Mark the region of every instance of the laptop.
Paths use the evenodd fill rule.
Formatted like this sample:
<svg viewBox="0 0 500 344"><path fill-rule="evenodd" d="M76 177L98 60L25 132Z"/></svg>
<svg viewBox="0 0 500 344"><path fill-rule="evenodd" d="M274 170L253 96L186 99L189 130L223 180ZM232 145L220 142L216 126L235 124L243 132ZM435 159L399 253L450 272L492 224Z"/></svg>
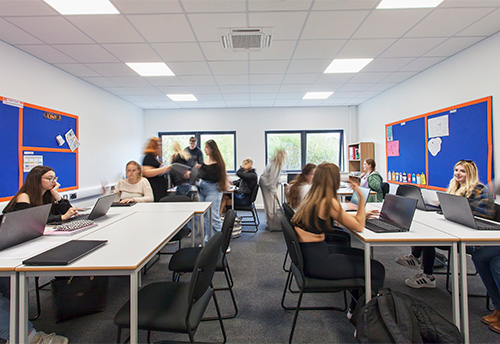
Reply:
<svg viewBox="0 0 500 344"><path fill-rule="evenodd" d="M35 266L45 266L64 265L68 265L88 254L103 246L107 243L107 240L72 240L61 245L32 257L22 262L24 265Z"/></svg>
<svg viewBox="0 0 500 344"><path fill-rule="evenodd" d="M421 189L417 186L413 185L400 185L396 191L396 195L406 197L417 199L417 209L425 211L440 211L440 208L441 207L429 204L426 204L424 199L422 193Z"/></svg>
<svg viewBox="0 0 500 344"><path fill-rule="evenodd" d="M437 193L444 216L447 220L462 224L468 227L480 230L500 230L500 224L498 223L492 222L474 217L471 207L467 198L465 197L439 192L441 193Z"/></svg>
<svg viewBox="0 0 500 344"><path fill-rule="evenodd" d="M391 194L386 194L381 210L380 215L378 219L370 218L366 219L365 227L370 230L378 233L401 232L405 232L409 231L417 204L417 200L412 198L404 197Z"/></svg>
<svg viewBox="0 0 500 344"><path fill-rule="evenodd" d="M358 194L358 193L353 191L350 202L346 203L342 203L342 208L347 212L353 211L357 211L359 203L360 198ZM370 193L370 189L368 188L363 187L359 187L359 189L363 197L365 206Z"/></svg>
<svg viewBox="0 0 500 344"><path fill-rule="evenodd" d="M41 206L33 207L0 215L0 250L2 250L16 245L33 239L43 235L52 204L46 204Z"/></svg>
<svg viewBox="0 0 500 344"><path fill-rule="evenodd" d="M110 194L101 197L97 200L94 206L89 214L85 214L74 216L69 219L65 221L50 222L49 225L57 225L77 220L94 220L102 216L106 215L114 200L117 194Z"/></svg>

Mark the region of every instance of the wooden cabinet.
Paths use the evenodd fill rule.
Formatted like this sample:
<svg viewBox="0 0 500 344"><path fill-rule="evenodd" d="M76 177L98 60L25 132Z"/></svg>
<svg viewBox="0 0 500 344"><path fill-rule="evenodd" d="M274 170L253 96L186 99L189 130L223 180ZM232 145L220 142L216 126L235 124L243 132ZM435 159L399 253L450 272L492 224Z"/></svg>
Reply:
<svg viewBox="0 0 500 344"><path fill-rule="evenodd" d="M363 172L363 168L362 164L365 159L370 158L374 159L374 146L373 142L361 142L359 143L353 143L348 145L348 165L349 173L354 173L354 174Z"/></svg>

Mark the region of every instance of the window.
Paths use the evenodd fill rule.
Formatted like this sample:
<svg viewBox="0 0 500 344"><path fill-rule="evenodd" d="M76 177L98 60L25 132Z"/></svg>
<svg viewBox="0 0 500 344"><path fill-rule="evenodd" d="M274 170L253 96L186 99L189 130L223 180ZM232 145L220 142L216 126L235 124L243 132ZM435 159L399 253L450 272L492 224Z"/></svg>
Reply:
<svg viewBox="0 0 500 344"><path fill-rule="evenodd" d="M229 172L236 172L236 131L231 131L229 132L160 132L159 135L162 141L162 158L164 163L170 163L171 157L173 153L172 144L174 141L178 141L182 148L189 146L189 138L193 136L197 138L197 144L205 156L204 147L206 141L213 139L217 144L226 165L226 170Z"/></svg>
<svg viewBox="0 0 500 344"><path fill-rule="evenodd" d="M308 163L319 164L324 161L335 163L342 169L343 134L343 130L334 130L314 131L266 131L266 164L272 158L277 150L283 148L287 154L284 170L288 172L296 172L301 170L302 166Z"/></svg>

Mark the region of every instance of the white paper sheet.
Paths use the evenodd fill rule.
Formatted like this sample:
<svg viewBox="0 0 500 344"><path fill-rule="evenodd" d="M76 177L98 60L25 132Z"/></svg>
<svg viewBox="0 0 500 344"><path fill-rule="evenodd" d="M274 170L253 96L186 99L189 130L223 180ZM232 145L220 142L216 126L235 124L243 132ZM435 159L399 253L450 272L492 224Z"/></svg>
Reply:
<svg viewBox="0 0 500 344"><path fill-rule="evenodd" d="M428 120L428 134L429 138L444 136L449 136L449 122L448 115L445 115L437 117L429 119Z"/></svg>
<svg viewBox="0 0 500 344"><path fill-rule="evenodd" d="M441 148L442 141L441 138L437 137L439 138L434 138L428 141L428 149L432 156L435 156L440 152Z"/></svg>

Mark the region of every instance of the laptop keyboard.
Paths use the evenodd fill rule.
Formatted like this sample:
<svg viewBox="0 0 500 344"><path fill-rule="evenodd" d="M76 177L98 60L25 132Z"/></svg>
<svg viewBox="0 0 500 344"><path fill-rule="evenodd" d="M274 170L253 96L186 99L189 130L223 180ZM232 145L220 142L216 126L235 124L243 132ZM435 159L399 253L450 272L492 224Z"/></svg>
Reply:
<svg viewBox="0 0 500 344"><path fill-rule="evenodd" d="M396 226L378 219L367 219L366 222L366 227L370 230L378 233L389 232L398 232L405 231L401 228Z"/></svg>
<svg viewBox="0 0 500 344"><path fill-rule="evenodd" d="M55 231L74 232L72 231L91 228L97 225L94 221L90 220L83 219L79 219L62 224L55 227L54 228Z"/></svg>
<svg viewBox="0 0 500 344"><path fill-rule="evenodd" d="M478 219L474 220L476 221L477 229L482 230L500 230L500 224L498 224L490 223L490 222Z"/></svg>

